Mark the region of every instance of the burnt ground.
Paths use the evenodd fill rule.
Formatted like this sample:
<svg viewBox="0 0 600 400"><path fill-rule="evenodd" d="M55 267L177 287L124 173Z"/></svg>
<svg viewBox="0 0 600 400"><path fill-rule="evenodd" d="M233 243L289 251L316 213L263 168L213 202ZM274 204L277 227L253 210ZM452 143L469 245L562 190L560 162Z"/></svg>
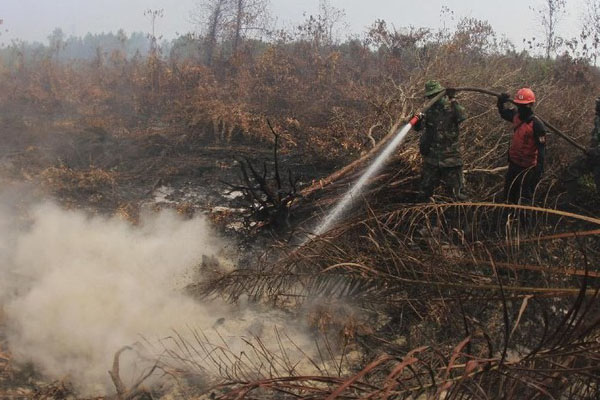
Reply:
<svg viewBox="0 0 600 400"><path fill-rule="evenodd" d="M183 215L190 216L200 213L208 216L218 228L249 256L253 249L261 249L275 237L281 238L281 232L268 229L258 229L260 225L250 215L249 204L239 191L232 191L225 182L240 184L240 162L249 158L260 171L265 162L270 175L273 171L273 143L240 138L227 142L220 142L211 136L188 131L183 127L175 127L156 123L145 129L138 129L90 127L68 117L47 120L36 116L0 117L0 195L14 187L17 193L27 193L26 197L14 193L13 198L23 202L31 202L37 199L50 198L67 207L81 209L93 214L119 215L135 223L145 209L174 208ZM31 365L14 365L4 337L2 310L0 306L0 399L69 398L70 389L65 382L45 382ZM279 151L280 170L285 174L289 168L293 174L300 177L299 189L326 175L340 165L315 159L309 155L295 149ZM382 187L386 188L385 193L374 193L371 200L381 204L388 203L390 195L406 199L415 186L409 166L401 163L390 168L398 173L382 178ZM345 190L346 186L341 185L331 193L334 198ZM323 199L323 206L330 206L329 199Z"/></svg>
<svg viewBox="0 0 600 400"><path fill-rule="evenodd" d="M271 176L273 172L273 144L267 141L253 141L243 138L227 142L220 142L211 136L187 131L184 127L172 127L158 123L145 129L128 130L124 128L107 129L99 127L80 126L77 122L66 117L47 120L37 117L12 116L0 119L0 177L5 185L26 183L35 188L38 196L51 197L68 207L83 208L93 212L111 214L119 211L135 222L144 206L175 206L181 213L190 214L200 211L208 212L215 207L243 208L248 205L238 193L227 193L231 190L224 182L240 184L239 160L250 159L261 171L265 162ZM280 171L287 176L287 169L300 178L300 186L322 176L334 166L312 165L300 151L279 151Z"/></svg>
<svg viewBox="0 0 600 400"><path fill-rule="evenodd" d="M82 209L92 214L119 215L135 223L145 209L173 208L183 215L190 216L200 213L207 215L218 229L247 253L254 248L259 248L277 232L267 229L258 230L259 226L248 210L249 203L239 191L232 190L226 183L241 184L239 161L247 159L259 168L266 165L271 175L273 166L273 143L238 140L225 143L160 124L143 130L129 131L123 128L108 129L82 126L67 117L48 120L34 116L13 116L0 119L0 194L11 197L19 204L29 204L38 200L50 198L68 208ZM65 382L45 382L32 365L14 365L4 336L2 308L0 304L0 399L53 398L69 398L70 389ZM287 169L300 178L299 187L327 173L334 166L311 165L303 153L280 151L279 161L282 172L287 174Z"/></svg>

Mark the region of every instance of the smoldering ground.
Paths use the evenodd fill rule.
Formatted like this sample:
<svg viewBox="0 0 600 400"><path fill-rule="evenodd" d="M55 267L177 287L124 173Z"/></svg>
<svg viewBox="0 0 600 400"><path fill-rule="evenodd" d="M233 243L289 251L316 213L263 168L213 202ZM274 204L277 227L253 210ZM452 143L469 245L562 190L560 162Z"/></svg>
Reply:
<svg viewBox="0 0 600 400"><path fill-rule="evenodd" d="M208 332L205 345L210 347L212 340L228 347L234 353L242 351L245 337L260 334L270 335L274 325L286 323L275 313L264 314L237 308L219 302L199 303L184 295L180 289L184 286L191 267L197 265L203 256L217 256L224 245L203 217L185 219L173 212L167 211L142 216L140 224L135 226L116 217L89 216L79 211L69 211L49 202L42 202L15 213L14 201L5 194L0 197L0 233L2 240L1 272L5 278L0 284L0 301L4 308L9 346L17 362L31 362L46 378L71 380L80 393L99 394L114 390L106 370L111 369L113 356L121 347L141 341L154 344L150 358L165 358L170 353L168 337L180 333L184 336L193 332ZM131 360L121 368L126 385L140 375L147 366L137 360ZM201 360L193 360L192 364L208 374L212 368ZM304 336L295 331L294 339L300 346L309 345ZM210 334L217 329L218 335Z"/></svg>

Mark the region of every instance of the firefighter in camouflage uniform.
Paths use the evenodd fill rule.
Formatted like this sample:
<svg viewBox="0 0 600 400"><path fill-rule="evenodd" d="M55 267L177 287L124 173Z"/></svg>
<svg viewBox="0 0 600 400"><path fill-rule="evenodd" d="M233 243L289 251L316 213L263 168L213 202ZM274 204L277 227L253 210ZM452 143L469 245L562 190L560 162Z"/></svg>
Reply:
<svg viewBox="0 0 600 400"><path fill-rule="evenodd" d="M597 97L596 103L594 127L592 131L590 146L587 152L586 157L582 157L577 160L567 169L567 173L564 179L566 183L570 193L576 193L577 187L577 182L580 177L591 172L593 174L596 186L596 193L600 195L600 97Z"/></svg>
<svg viewBox="0 0 600 400"><path fill-rule="evenodd" d="M430 199L438 185L442 183L448 195L455 200L465 200L464 188L463 163L460 146L459 126L466 118L464 108L458 104L455 98L455 91L451 89L446 89L438 82L433 80L427 82L425 86L425 97L432 98L446 90L446 95L436 102L425 114L420 116L419 120L415 126L415 130L420 131L424 129L424 133L420 136L420 152L423 158L421 184L420 190L423 200Z"/></svg>

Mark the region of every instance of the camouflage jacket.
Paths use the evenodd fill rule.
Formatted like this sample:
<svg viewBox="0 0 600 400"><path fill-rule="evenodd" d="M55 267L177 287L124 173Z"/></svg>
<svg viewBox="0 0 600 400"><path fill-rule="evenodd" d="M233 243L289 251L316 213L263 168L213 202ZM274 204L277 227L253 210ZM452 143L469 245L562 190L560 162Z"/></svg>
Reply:
<svg viewBox="0 0 600 400"><path fill-rule="evenodd" d="M597 115L595 118L594 129L593 127L592 134L591 143L591 147L597 147L600 143L600 116Z"/></svg>
<svg viewBox="0 0 600 400"><path fill-rule="evenodd" d="M418 131L422 130L424 125L425 131L421 136L420 145L421 153L425 162L431 165L442 167L455 167L463 165L460 146L459 133L459 126L466 118L465 112L464 108L455 102L450 102L444 97L433 106L426 112L424 118L414 127Z"/></svg>

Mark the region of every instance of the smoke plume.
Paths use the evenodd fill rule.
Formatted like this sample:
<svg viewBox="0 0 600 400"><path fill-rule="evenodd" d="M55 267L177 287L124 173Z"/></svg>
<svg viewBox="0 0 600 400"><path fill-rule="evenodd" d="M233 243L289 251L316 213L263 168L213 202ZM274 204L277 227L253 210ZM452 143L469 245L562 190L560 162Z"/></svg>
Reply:
<svg viewBox="0 0 600 400"><path fill-rule="evenodd" d="M82 391L88 394L105 393L111 385L107 371L111 367L113 354L122 347L146 338L153 341L172 334L174 330L211 329L220 318L221 326L240 331L224 332L223 337L249 334L244 328L228 322L235 317L228 305L213 303L200 305L177 290L186 283L184 277L205 256L217 255L223 246L203 217L186 220L172 212L164 211L156 214L143 216L139 226L134 226L118 218L90 217L81 212L64 210L54 204L44 203L31 208L25 224L19 223L12 210L0 207L0 234L2 238L2 275L8 277L0 286L7 321L9 345L17 360L32 362L45 376L57 379L68 378ZM261 323L261 316L246 311L243 321L248 328ZM222 317L228 319L224 325Z"/></svg>

